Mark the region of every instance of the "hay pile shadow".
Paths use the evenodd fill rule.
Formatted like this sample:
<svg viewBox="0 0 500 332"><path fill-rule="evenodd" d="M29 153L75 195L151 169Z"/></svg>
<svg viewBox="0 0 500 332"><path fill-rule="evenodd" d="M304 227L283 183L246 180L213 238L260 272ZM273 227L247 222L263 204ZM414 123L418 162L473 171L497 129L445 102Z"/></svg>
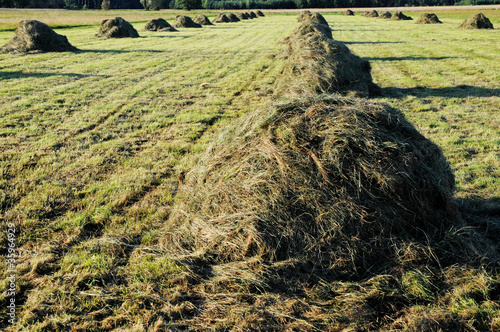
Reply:
<svg viewBox="0 0 500 332"><path fill-rule="evenodd" d="M238 22L241 20L233 13L228 14L227 16L231 22Z"/></svg>
<svg viewBox="0 0 500 332"><path fill-rule="evenodd" d="M494 29L493 25L489 19L483 14L482 13L478 13L470 16L459 25L459 28L468 29Z"/></svg>
<svg viewBox="0 0 500 332"><path fill-rule="evenodd" d="M363 15L363 16L368 17L378 17L379 15L377 11L375 10L371 10L373 11L366 11Z"/></svg>
<svg viewBox="0 0 500 332"><path fill-rule="evenodd" d="M202 25L193 21L189 16L181 15L177 15L175 21L173 25L176 28L200 28L203 26Z"/></svg>
<svg viewBox="0 0 500 332"><path fill-rule="evenodd" d="M169 32L174 32L178 31L168 23L165 19L159 18L157 19L153 19L147 22L144 28L144 30L148 31Z"/></svg>
<svg viewBox="0 0 500 332"><path fill-rule="evenodd" d="M423 13L415 23L418 24L437 24L442 23L438 18L436 14L432 13Z"/></svg>
<svg viewBox="0 0 500 332"><path fill-rule="evenodd" d="M380 19L390 19L392 18L392 14L390 12L386 11L382 12L378 17Z"/></svg>
<svg viewBox="0 0 500 332"><path fill-rule="evenodd" d="M239 12L241 13L237 13L237 17L241 20L248 20L249 18L247 13L241 12L243 13Z"/></svg>
<svg viewBox="0 0 500 332"><path fill-rule="evenodd" d="M252 112L228 129L209 149L197 166L189 172L177 195L177 204L169 218L163 244L169 251L188 255L192 253L216 263L257 259L266 264L304 265L311 267L310 274L325 273L348 278L365 274L386 272L411 258L403 256L410 245L421 249L424 256L427 240L438 244L450 228L459 224L459 213L453 200L454 178L449 166L438 147L419 133L399 112L389 107L358 99L335 96L312 97L303 96L288 98Z"/></svg>
<svg viewBox="0 0 500 332"><path fill-rule="evenodd" d="M20 22L18 27L14 33L14 37L6 44L0 48L0 53L28 53L51 52L75 52L79 50L70 44L66 36L60 35L55 32L46 24L36 20L24 20Z"/></svg>
<svg viewBox="0 0 500 332"><path fill-rule="evenodd" d="M201 15L197 15L193 20L194 22L199 24L202 25L214 25L208 18L206 15L200 14Z"/></svg>
<svg viewBox="0 0 500 332"><path fill-rule="evenodd" d="M408 16L399 11L397 11L392 15L391 20L412 20L414 19Z"/></svg>
<svg viewBox="0 0 500 332"><path fill-rule="evenodd" d="M344 43L333 40L330 27L326 24L321 24L322 16L311 15L311 20L304 21L301 16L302 21L285 41L287 47L282 54L287 60L281 74L275 82L275 89L279 95L294 93L305 93L310 94L339 92L345 94L352 94L363 97L371 96L380 94L380 89L372 82L370 63L353 54Z"/></svg>
<svg viewBox="0 0 500 332"><path fill-rule="evenodd" d="M227 23L231 22L231 21L226 14L222 13L219 13L215 19L214 18L214 23Z"/></svg>
<svg viewBox="0 0 500 332"><path fill-rule="evenodd" d="M116 17L113 19L107 19L102 21L100 27L99 31L96 36L100 37L109 38L135 38L139 37L137 30L127 21L120 17Z"/></svg>
<svg viewBox="0 0 500 332"><path fill-rule="evenodd" d="M343 15L346 16L353 16L355 15L353 11L349 9L345 11Z"/></svg>
<svg viewBox="0 0 500 332"><path fill-rule="evenodd" d="M261 17L265 17L264 13L262 11L258 10L256 12L257 16Z"/></svg>

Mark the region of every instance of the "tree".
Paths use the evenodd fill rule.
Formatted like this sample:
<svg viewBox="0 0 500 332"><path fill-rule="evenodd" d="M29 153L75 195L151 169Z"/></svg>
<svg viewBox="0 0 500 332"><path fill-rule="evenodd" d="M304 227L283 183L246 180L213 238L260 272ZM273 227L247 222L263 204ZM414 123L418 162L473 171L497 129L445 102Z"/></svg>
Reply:
<svg viewBox="0 0 500 332"><path fill-rule="evenodd" d="M176 5L181 8L186 10L197 9L203 8L202 7L201 0L176 0Z"/></svg>
<svg viewBox="0 0 500 332"><path fill-rule="evenodd" d="M109 0L103 0L101 5L101 9L106 11L110 9L111 5L111 1Z"/></svg>

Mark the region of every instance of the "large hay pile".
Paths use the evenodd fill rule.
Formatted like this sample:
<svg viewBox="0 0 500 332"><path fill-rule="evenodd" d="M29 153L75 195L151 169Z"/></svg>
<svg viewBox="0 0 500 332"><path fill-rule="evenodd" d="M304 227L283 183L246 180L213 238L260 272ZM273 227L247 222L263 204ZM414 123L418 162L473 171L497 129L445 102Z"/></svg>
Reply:
<svg viewBox="0 0 500 332"><path fill-rule="evenodd" d="M392 18L392 14L390 12L386 11L382 12L378 17L380 19L390 19Z"/></svg>
<svg viewBox="0 0 500 332"><path fill-rule="evenodd" d="M327 273L348 277L368 273L381 273L407 260L408 248L420 248L426 253L427 241L437 243L456 220L457 211L453 201L454 178L449 166L438 147L423 136L397 110L360 99L332 96L328 97L298 97L286 99L248 114L228 130L211 146L195 168L188 173L177 195L177 204L169 218L163 244L170 251L179 255L194 254L215 263L258 259L268 266L275 263L307 266L308 274Z"/></svg>
<svg viewBox="0 0 500 332"><path fill-rule="evenodd" d="M365 12L363 16L368 17L378 17L379 15L377 11L375 10L371 10L373 11L369 11Z"/></svg>
<svg viewBox="0 0 500 332"><path fill-rule="evenodd" d="M351 10L349 9L345 11L343 15L346 16L354 16L354 12Z"/></svg>
<svg viewBox="0 0 500 332"><path fill-rule="evenodd" d="M147 22L143 30L150 31L169 32L173 32L178 31L173 27L165 20L161 18L157 18L159 19L153 19Z"/></svg>
<svg viewBox="0 0 500 332"><path fill-rule="evenodd" d="M202 25L214 25L208 18L206 15L200 14L201 15L197 15L193 20L194 22L199 24Z"/></svg>
<svg viewBox="0 0 500 332"><path fill-rule="evenodd" d="M241 20L233 13L228 14L227 16L231 22L238 22Z"/></svg>
<svg viewBox="0 0 500 332"><path fill-rule="evenodd" d="M459 25L459 28L470 29L494 29L493 25L489 19L483 14L482 13L478 13L470 16Z"/></svg>
<svg viewBox="0 0 500 332"><path fill-rule="evenodd" d="M128 37L135 38L139 37L137 30L127 21L120 17L116 17L113 19L107 19L102 21L101 23L99 32L97 34L98 37L113 38L126 38Z"/></svg>
<svg viewBox="0 0 500 332"><path fill-rule="evenodd" d="M306 10L304 11L298 16L297 21L300 22L310 21L329 26L329 25L326 20L321 14L316 12L312 13L310 11Z"/></svg>
<svg viewBox="0 0 500 332"><path fill-rule="evenodd" d="M222 13L221 13L220 12L214 20L215 23L228 23L232 21L227 17L227 15Z"/></svg>
<svg viewBox="0 0 500 332"><path fill-rule="evenodd" d="M432 13L423 13L415 23L418 24L435 24L442 23L438 18L436 14Z"/></svg>
<svg viewBox="0 0 500 332"><path fill-rule="evenodd" d="M201 28L202 26L201 24L197 23L194 22L189 16L181 15L177 15L174 23L174 27L179 28Z"/></svg>
<svg viewBox="0 0 500 332"><path fill-rule="evenodd" d="M256 11L257 16L262 17L264 17L265 16L263 12L259 10Z"/></svg>
<svg viewBox="0 0 500 332"><path fill-rule="evenodd" d="M412 20L414 19L410 17L405 15L401 12L399 11L397 11L392 15L391 20Z"/></svg>
<svg viewBox="0 0 500 332"><path fill-rule="evenodd" d="M14 33L14 37L0 49L0 53L21 53L54 52L67 52L65 51L75 52L79 50L72 46L66 37L55 32L46 24L36 20L24 20L20 22L18 27Z"/></svg>
<svg viewBox="0 0 500 332"><path fill-rule="evenodd" d="M349 93L366 97L380 93L378 88L372 81L370 63L353 54L345 44L332 39L331 30L328 25L318 23L310 20L302 22L285 41L288 46L284 53L287 60L282 73L275 83L275 89L279 94L294 93L330 93L334 92Z"/></svg>

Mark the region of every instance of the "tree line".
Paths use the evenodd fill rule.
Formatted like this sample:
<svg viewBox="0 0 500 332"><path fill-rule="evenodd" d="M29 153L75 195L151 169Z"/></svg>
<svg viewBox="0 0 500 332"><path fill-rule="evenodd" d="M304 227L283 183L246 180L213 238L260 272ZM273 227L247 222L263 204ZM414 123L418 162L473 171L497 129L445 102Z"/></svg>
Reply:
<svg viewBox="0 0 500 332"><path fill-rule="evenodd" d="M452 5L489 4L495 4L500 3L500 0L0 0L0 8L53 8L76 9L139 9L154 10L170 8L183 9L257 9L276 9L309 8L336 8L377 7L408 6L429 6Z"/></svg>

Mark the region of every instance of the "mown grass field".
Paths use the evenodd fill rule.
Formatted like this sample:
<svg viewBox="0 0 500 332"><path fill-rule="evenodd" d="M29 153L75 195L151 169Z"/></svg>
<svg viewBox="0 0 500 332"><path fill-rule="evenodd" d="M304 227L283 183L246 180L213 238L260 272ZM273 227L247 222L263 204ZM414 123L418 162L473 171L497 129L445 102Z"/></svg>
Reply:
<svg viewBox="0 0 500 332"><path fill-rule="evenodd" d="M168 33L140 32L148 19L162 17L170 21L178 12L114 11L0 11L0 46L9 41L19 20L34 17L57 28L81 53L0 54L0 180L1 246L0 313L7 313L7 223L17 224L17 324L0 323L0 327L13 331L88 330L158 331L168 329L261 330L396 330L491 330L500 329L500 280L497 262L482 266L469 266L467 261L438 271L410 270L349 282L326 282L281 294L257 287L253 291L236 282L232 287L220 282L224 267L206 275L174 260L157 245L181 178L228 123L273 99L273 84L285 61L277 56L284 45L280 43L295 28L297 14L269 14L264 18ZM325 13L335 39L345 42L354 53L371 61L373 77L384 93L375 101L389 104L400 110L425 135L441 147L456 175L456 196L465 219L475 228L493 239L500 233L487 233L499 225L500 192L500 11L483 11L497 29L488 31L455 29L472 11L436 11L443 25L417 25L412 21L392 21ZM101 19L119 15L132 22L142 38L106 40L95 37ZM420 13L409 11L408 15L417 20ZM206 12L213 19L217 12Z"/></svg>

